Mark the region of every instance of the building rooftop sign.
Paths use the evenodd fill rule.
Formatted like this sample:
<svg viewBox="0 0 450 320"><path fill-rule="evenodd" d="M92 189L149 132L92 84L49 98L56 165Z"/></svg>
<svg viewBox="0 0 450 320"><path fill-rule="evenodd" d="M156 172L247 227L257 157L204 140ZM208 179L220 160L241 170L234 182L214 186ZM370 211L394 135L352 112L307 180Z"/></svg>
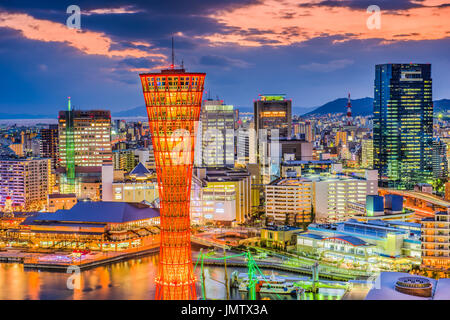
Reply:
<svg viewBox="0 0 450 320"><path fill-rule="evenodd" d="M286 95L284 94L260 94L259 97L260 100L263 101L282 101L286 100Z"/></svg>

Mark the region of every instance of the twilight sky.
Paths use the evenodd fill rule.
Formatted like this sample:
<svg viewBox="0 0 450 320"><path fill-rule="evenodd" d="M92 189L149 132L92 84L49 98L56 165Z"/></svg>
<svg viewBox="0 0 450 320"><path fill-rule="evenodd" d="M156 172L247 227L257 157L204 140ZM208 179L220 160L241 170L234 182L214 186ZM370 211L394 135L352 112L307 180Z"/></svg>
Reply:
<svg viewBox="0 0 450 320"><path fill-rule="evenodd" d="M163 1L145 0L67 0L0 1L0 113L56 114L66 103L66 97L71 95L73 105L81 109L100 108L121 111L144 104L138 73L156 71L170 64L170 37L175 35L176 63L184 62L187 71L207 72L206 89L210 94L238 107L249 107L260 93L286 93L296 107L312 107L346 95L350 91L354 99L373 95L374 64L393 62L432 63L433 99L450 98L450 0L168 0ZM81 7L81 30L69 29L66 25L68 6L73 4ZM372 15L366 11L371 4L381 7L381 25L379 29L368 29L366 21Z"/></svg>

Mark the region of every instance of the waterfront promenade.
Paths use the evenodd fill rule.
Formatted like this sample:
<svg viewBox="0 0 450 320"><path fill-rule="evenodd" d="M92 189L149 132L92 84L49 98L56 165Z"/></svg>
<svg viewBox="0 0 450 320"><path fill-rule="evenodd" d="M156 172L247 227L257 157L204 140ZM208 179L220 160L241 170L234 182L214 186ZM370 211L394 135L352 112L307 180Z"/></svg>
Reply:
<svg viewBox="0 0 450 320"><path fill-rule="evenodd" d="M24 268L28 268L44 270L62 271L66 271L69 266L76 266L82 269L92 268L106 264L150 254L159 251L159 243L154 243L147 246L137 248L133 248L115 252L94 252L83 255L76 256L68 252L41 253L37 252L29 252L13 249L0 252L0 262L16 262L24 264Z"/></svg>

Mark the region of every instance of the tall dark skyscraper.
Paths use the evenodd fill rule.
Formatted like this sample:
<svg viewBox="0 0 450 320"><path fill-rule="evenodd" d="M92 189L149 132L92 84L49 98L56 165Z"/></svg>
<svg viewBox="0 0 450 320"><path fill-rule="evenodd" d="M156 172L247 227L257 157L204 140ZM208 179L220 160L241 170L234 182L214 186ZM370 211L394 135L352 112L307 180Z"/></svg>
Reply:
<svg viewBox="0 0 450 320"><path fill-rule="evenodd" d="M292 101L287 99L284 94L265 94L259 96L258 100L254 101L254 122L257 139L257 156L260 169L260 175L261 179L258 183L267 184L280 176L280 172L281 150L278 142L280 138L285 139L292 137Z"/></svg>
<svg viewBox="0 0 450 320"><path fill-rule="evenodd" d="M50 124L48 128L41 129L41 138L40 153L41 157L46 158L51 158L52 164L53 169L55 169L57 164L58 154L58 144L59 140L58 135L58 125L54 125Z"/></svg>
<svg viewBox="0 0 450 320"><path fill-rule="evenodd" d="M408 189L412 188L416 182L430 182L433 176L432 153L433 125L433 114L431 64L412 64L388 64L376 65L374 99L374 117L373 121L374 143L374 168L378 170L381 186Z"/></svg>
<svg viewBox="0 0 450 320"><path fill-rule="evenodd" d="M260 95L260 99L254 102L254 113L255 129L257 133L262 129L267 129L268 136L271 136L271 129L279 129L279 137L289 138L292 134L292 104L291 100L287 100L284 95Z"/></svg>

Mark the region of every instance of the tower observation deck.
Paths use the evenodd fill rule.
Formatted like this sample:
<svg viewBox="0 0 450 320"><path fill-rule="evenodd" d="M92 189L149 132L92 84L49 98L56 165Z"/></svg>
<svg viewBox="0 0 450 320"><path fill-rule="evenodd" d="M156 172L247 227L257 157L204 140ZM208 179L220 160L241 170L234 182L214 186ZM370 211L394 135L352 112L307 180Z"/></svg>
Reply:
<svg viewBox="0 0 450 320"><path fill-rule="evenodd" d="M148 73L140 75L149 121L155 158L160 200L161 237L159 266L156 281L156 300L176 300L197 299L195 284L196 280L193 271L190 236L190 196L194 155L194 145L196 138L196 130L199 119L204 88L205 73L189 73L182 69L174 69L172 64L171 69L163 70L159 73Z"/></svg>

